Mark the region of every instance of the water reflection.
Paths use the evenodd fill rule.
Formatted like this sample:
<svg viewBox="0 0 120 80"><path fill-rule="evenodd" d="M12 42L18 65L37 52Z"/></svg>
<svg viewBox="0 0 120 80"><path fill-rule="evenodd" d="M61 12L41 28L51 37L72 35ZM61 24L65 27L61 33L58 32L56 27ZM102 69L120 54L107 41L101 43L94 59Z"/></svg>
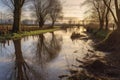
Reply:
<svg viewBox="0 0 120 80"><path fill-rule="evenodd" d="M40 70L37 71L35 68L36 64L35 66L33 62L31 65L28 61L27 63L27 59L26 61L23 55L24 53L22 51L21 46L22 48L21 43L21 39L16 39L18 40L13 40L15 51L15 61L13 67L14 65L12 72L11 71L11 75L9 79L10 80L45 80L43 76L41 74Z"/></svg>
<svg viewBox="0 0 120 80"><path fill-rule="evenodd" d="M50 33L52 34L52 38L50 42L50 47L49 47L51 51L52 51L50 56L51 58L52 59L56 57L60 51L61 50L61 46L62 38L57 39L54 33L55 32Z"/></svg>
<svg viewBox="0 0 120 80"><path fill-rule="evenodd" d="M57 39L55 35L53 34L55 33L51 33L51 37L52 35L51 39L47 40L43 34L38 35L38 40L36 44L36 47L33 47L37 49L36 50L34 54L35 54L35 62L34 64L34 60L32 64L31 64L25 60L23 55L24 53L22 52L22 48L21 48L22 46L21 39L13 40L15 51L15 62L13 70L11 74L11 76L9 80L46 80L46 77L47 73L45 71L46 62L47 63L52 60L56 57L57 57L58 54L61 49L61 43L62 39Z"/></svg>
<svg viewBox="0 0 120 80"><path fill-rule="evenodd" d="M15 49L15 58L16 56L15 61L15 71L13 72L13 76L11 80L29 80L28 73L29 75L28 70L29 72L29 67L25 61L22 54L21 47L21 39L17 39L19 40L13 40Z"/></svg>
<svg viewBox="0 0 120 80"><path fill-rule="evenodd" d="M4 54L4 56L0 54L0 80L59 80L58 76L64 73L64 72L66 73L65 69L69 68L67 67L68 63L72 64L72 61L74 64L74 60L76 57L80 57L84 56L86 50L85 50L84 46L86 47L87 45L79 40L78 39L77 44L74 44L70 37L71 37L72 33L74 32L78 32L80 31L76 28L72 29L68 29L68 32L58 31L57 31L50 33L42 34L34 36L31 36L16 40L10 40L10 42L5 43L2 43L2 51L0 53ZM2 71L3 67L5 67L4 70L3 69ZM6 73L4 74L2 76L2 73ZM8 76L6 79L6 75ZM7 75L10 74L9 76ZM9 43L9 45L7 44ZM3 45L4 44L4 47ZM67 61L69 62L66 62Z"/></svg>
<svg viewBox="0 0 120 80"><path fill-rule="evenodd" d="M46 39L46 37L42 34L41 33L38 37L38 40L36 50L36 59L37 61L36 62L40 63L42 67L43 67L45 63L50 61L54 59L56 57L57 57L58 54L61 49L61 43L62 39L60 37L58 40L52 31L51 35L51 39Z"/></svg>

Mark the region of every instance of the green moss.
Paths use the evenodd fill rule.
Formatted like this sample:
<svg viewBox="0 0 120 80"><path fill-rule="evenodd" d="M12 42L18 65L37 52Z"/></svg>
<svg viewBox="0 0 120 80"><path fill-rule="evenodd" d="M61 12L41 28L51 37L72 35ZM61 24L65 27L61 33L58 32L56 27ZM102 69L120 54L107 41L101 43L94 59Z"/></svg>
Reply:
<svg viewBox="0 0 120 80"><path fill-rule="evenodd" d="M59 28L55 28L53 29L49 29L43 30L29 31L28 31L17 33L5 34L0 36L0 41L4 40L15 39L21 38L27 36L37 35L40 34L48 32L52 32L53 31L61 29Z"/></svg>

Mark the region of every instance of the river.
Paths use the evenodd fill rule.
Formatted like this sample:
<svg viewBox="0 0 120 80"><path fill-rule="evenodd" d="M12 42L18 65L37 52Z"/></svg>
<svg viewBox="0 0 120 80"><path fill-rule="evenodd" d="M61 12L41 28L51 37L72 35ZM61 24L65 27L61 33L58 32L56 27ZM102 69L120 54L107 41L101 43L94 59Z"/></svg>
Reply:
<svg viewBox="0 0 120 80"><path fill-rule="evenodd" d="M69 74L68 70L70 69L72 64L76 64L77 66L76 58L82 59L88 52L88 49L92 50L93 48L91 47L92 41L87 34L84 33L85 29L82 27L78 28L69 28L65 30L60 30L49 33L42 34L38 35L25 37L21 39L12 40L4 41L0 43L0 80L60 80L60 78L58 76L65 74ZM74 33L81 34L81 37L77 38L73 38L70 36Z"/></svg>

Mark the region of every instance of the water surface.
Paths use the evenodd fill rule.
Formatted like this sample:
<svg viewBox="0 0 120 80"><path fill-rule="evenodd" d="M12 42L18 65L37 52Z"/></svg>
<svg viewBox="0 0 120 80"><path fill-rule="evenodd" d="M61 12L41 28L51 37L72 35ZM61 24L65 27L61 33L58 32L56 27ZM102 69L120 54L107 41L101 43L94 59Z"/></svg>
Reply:
<svg viewBox="0 0 120 80"><path fill-rule="evenodd" d="M70 28L65 30L61 30L49 33L42 34L34 36L30 36L19 39L14 40L4 41L0 43L0 80L60 80L58 76L65 74L68 74L68 70L70 69L72 64L77 64L76 60L74 59L78 58L82 59L88 52L87 50L93 48L89 45L93 42L88 38L87 34L83 33L85 30L85 29L81 27L82 28ZM74 33L79 33L82 35L81 38L76 38L72 39L71 36Z"/></svg>

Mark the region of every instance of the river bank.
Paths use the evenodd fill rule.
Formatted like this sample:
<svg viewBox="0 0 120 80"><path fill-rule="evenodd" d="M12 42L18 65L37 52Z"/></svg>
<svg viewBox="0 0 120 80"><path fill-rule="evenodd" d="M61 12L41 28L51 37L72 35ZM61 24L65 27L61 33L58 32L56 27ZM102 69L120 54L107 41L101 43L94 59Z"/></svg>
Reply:
<svg viewBox="0 0 120 80"><path fill-rule="evenodd" d="M31 36L41 34L43 33L55 31L61 29L59 28L55 28L51 29L45 29L41 30L29 31L24 31L17 33L12 33L4 34L0 35L0 41L6 40L15 39L21 38L27 36Z"/></svg>
<svg viewBox="0 0 120 80"><path fill-rule="evenodd" d="M119 51L114 51L110 53L109 51L109 53L103 52L101 53L105 56L97 55L97 50L89 50L87 51L95 54L90 55L92 54L88 54L86 57L82 58L85 60L76 59L76 61L77 61L79 65L78 66L74 65L73 67L74 68L69 71L70 73L70 75L64 75L61 77L67 77L67 80L120 80L120 61L119 57L120 55ZM93 34L97 31L96 30L92 30L92 32L87 33L90 35L90 39L92 39L93 40L95 45L100 42L102 42L105 38L106 40L107 36L113 31L108 31L102 30L98 32L95 34ZM94 47L95 49L95 46Z"/></svg>

